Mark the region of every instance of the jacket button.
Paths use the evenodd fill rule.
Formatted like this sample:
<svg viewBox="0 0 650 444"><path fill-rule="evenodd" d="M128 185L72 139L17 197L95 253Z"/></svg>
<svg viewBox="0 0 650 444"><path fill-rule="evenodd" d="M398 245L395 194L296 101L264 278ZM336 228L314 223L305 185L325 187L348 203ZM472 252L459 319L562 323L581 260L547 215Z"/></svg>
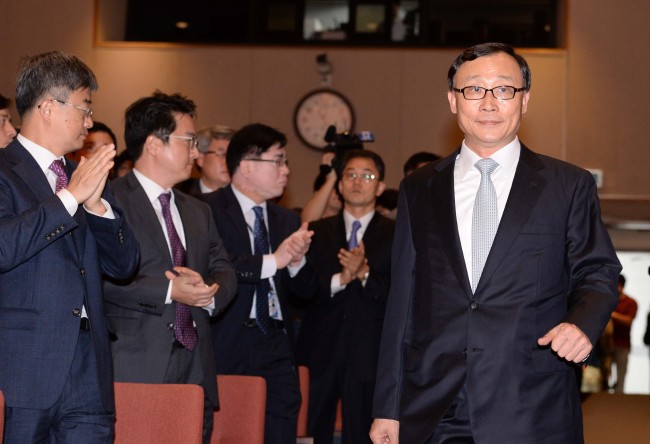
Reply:
<svg viewBox="0 0 650 444"><path fill-rule="evenodd" d="M477 301L472 301L470 305L470 309L473 310L474 310L478 309L479 305Z"/></svg>
<svg viewBox="0 0 650 444"><path fill-rule="evenodd" d="M167 324L167 328L170 330L172 330L174 328L174 324L170 322L170 323Z"/></svg>
<svg viewBox="0 0 650 444"><path fill-rule="evenodd" d="M84 268L80 268L80 272L81 276L85 276L85 272L86 273Z"/></svg>
<svg viewBox="0 0 650 444"><path fill-rule="evenodd" d="M80 317L81 315L81 310L78 308L76 308L72 310L72 313L74 317Z"/></svg>

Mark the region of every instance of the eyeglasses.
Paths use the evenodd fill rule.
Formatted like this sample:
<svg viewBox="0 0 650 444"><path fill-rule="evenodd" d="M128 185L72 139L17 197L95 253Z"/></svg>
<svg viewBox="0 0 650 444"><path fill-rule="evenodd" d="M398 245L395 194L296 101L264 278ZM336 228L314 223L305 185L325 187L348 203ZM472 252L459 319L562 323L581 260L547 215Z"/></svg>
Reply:
<svg viewBox="0 0 650 444"><path fill-rule="evenodd" d="M217 151L209 150L204 153L205 154L213 154L217 157L222 158L226 157L226 153L221 151Z"/></svg>
<svg viewBox="0 0 650 444"><path fill-rule="evenodd" d="M184 140L188 143L188 147L190 150L195 149L197 149L198 145L198 140L197 136L192 136L172 135L168 135L167 138L174 138Z"/></svg>
<svg viewBox="0 0 650 444"><path fill-rule="evenodd" d="M284 166L288 166L289 162L287 161L289 160L284 157L279 157L275 159L250 158L242 159L245 160L263 162L274 163L278 168Z"/></svg>
<svg viewBox="0 0 650 444"><path fill-rule="evenodd" d="M93 110L89 108L87 108L77 105L64 101L57 99L54 98L50 100L66 106L71 106L81 111L85 114L85 117L90 118L93 114Z"/></svg>
<svg viewBox="0 0 650 444"><path fill-rule="evenodd" d="M352 171L348 171L343 173L343 179L347 181L351 182L357 179L359 179L366 184L372 182L378 177L373 174L368 173L360 174L357 173Z"/></svg>
<svg viewBox="0 0 650 444"><path fill-rule="evenodd" d="M463 97L468 100L480 100L484 98L488 91L492 93L493 97L500 100L512 100L517 92L525 91L527 88L518 88L511 86L499 86L489 89L478 86L468 86L460 89L452 87L453 91L462 93Z"/></svg>

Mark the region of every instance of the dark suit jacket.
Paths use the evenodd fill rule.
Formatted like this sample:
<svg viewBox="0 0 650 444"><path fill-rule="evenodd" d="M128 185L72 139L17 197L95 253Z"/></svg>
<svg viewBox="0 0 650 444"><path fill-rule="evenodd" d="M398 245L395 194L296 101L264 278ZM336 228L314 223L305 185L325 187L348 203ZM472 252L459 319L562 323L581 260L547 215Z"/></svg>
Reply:
<svg viewBox="0 0 650 444"><path fill-rule="evenodd" d="M186 180L175 185L174 188L179 190L194 197L198 198L203 194L200 188L200 182L199 178L190 178Z"/></svg>
<svg viewBox="0 0 650 444"><path fill-rule="evenodd" d="M172 260L162 227L144 190L132 172L112 183L117 201L122 204L141 246L141 259L137 273L133 279L124 281L110 281L105 283L106 312L115 335L112 345L116 380L124 382L162 383L168 364L174 336L175 304L165 304L169 282L164 273L172 268ZM208 207L199 201L178 191L174 191L175 201L181 217L187 246L186 266L201 274L207 285L218 282L219 288L215 296L215 315L224 310L236 293L236 279ZM192 315L197 328L198 342L196 352L200 353L203 369L205 390L211 401L217 406L216 375L210 335L208 311L192 306Z"/></svg>
<svg viewBox="0 0 650 444"><path fill-rule="evenodd" d="M224 359L217 359L217 371L221 374L238 373L233 366L239 353L248 353L239 347L243 323L249 319L255 290L260 280L263 256L252 254L248 229L243 213L230 185L212 193L205 194L201 197L210 205L219 231L223 235L224 242L237 276L238 284L238 293L233 304L213 322L213 342L216 356ZM299 298L311 299L317 291L317 280L311 265L308 261L295 277L291 278L287 269L278 270L274 278L274 282L284 320L288 321L292 310L289 304L290 293ZM300 220L296 213L267 201L268 225L271 250L275 251L282 241L300 227ZM291 322L284 322L287 329L291 335Z"/></svg>
<svg viewBox="0 0 650 444"><path fill-rule="evenodd" d="M344 346L345 365L361 380L371 381L375 380L379 344L388 293L390 285L390 272L391 250L395 221L375 213L364 233L363 239L370 272L365 288L358 279L347 285L345 289L331 297L331 277L342 270L337 254L341 248L347 249L346 233L342 213L312 223L309 228L315 231L308 255L319 277L320 289L317 297L306 310L301 327L298 343L299 362L309 367L311 376L316 377L332 365L337 347Z"/></svg>
<svg viewBox="0 0 650 444"><path fill-rule="evenodd" d="M81 206L72 218L51 188L45 176L35 160L18 141L14 141L5 149L0 151L0 319L0 386L9 407L43 409L51 407L60 397L70 369L78 339L81 307L85 306L89 318L98 368L102 401L107 411L113 411L113 377L108 332L102 301L102 273L117 278L127 278L135 269L138 259L138 245L120 210L106 193L106 198L112 204L116 219L108 219L90 215ZM67 161L68 175L72 173L74 163Z"/></svg>
<svg viewBox="0 0 650 444"><path fill-rule="evenodd" d="M534 153L523 147L505 210L476 292L472 294L460 244L455 213L453 170L457 152L414 173L402 182L393 252L393 277L383 332L373 416L399 419L401 442L420 443L429 436L463 385L467 387L473 433L477 442L582 442L582 426L580 400L572 365L559 358L548 348L539 347L536 340L561 321L576 324L595 344L617 303L617 280L620 266L601 218L595 184L589 173L570 164Z"/></svg>

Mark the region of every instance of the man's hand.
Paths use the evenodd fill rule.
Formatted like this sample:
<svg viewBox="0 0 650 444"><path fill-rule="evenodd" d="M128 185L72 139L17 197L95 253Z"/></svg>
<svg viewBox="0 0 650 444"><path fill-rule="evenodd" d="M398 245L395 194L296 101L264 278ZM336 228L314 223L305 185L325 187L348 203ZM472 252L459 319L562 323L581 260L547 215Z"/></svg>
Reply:
<svg viewBox="0 0 650 444"><path fill-rule="evenodd" d="M215 283L210 286L205 284L200 274L193 270L185 267L174 267L174 269L165 272L165 276L172 282L171 295L172 300L180 302L190 306L203 307L210 305L219 286Z"/></svg>
<svg viewBox="0 0 650 444"><path fill-rule="evenodd" d="M307 229L309 223L305 222L298 229L283 241L273 254L274 254L276 260L277 268L282 269L286 267L287 265L298 266L304 256L307 252L311 243L311 239L314 233L313 231Z"/></svg>
<svg viewBox="0 0 650 444"><path fill-rule="evenodd" d="M100 146L97 151L92 157L88 158L82 157L77 167L71 176L68 184L67 189L80 205L85 205L88 210L102 215L105 210L101 201L101 196L110 170L113 166L113 162L116 152L113 144Z"/></svg>
<svg viewBox="0 0 650 444"><path fill-rule="evenodd" d="M556 352L558 356L568 361L576 363L582 363L589 355L593 347L588 338L578 327L573 324L567 323L561 323L554 327L541 338L537 339L540 346L547 346L550 344L551 348Z"/></svg>
<svg viewBox="0 0 650 444"><path fill-rule="evenodd" d="M373 421L369 435L373 444L399 444L399 421L388 419L378 418Z"/></svg>
<svg viewBox="0 0 650 444"><path fill-rule="evenodd" d="M367 259L365 255L365 247L362 240L357 247L350 251L346 249L341 249L338 254L339 261L343 269L341 273L341 284L345 285L359 276L367 267Z"/></svg>

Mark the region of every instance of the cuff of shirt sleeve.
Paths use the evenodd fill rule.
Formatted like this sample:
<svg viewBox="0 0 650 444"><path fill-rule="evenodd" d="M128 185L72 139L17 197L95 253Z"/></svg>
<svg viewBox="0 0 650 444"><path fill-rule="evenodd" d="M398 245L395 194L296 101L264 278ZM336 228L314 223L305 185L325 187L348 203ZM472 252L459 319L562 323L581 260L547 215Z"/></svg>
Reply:
<svg viewBox="0 0 650 444"><path fill-rule="evenodd" d="M105 214L100 215L91 211L84 205L84 208L87 212L96 216L105 218L110 219L115 219L116 217L114 213L110 204L106 200L102 198L101 200L106 210Z"/></svg>
<svg viewBox="0 0 650 444"><path fill-rule="evenodd" d="M67 189L63 188L57 194L70 216L74 216L77 210L79 205L74 197Z"/></svg>

